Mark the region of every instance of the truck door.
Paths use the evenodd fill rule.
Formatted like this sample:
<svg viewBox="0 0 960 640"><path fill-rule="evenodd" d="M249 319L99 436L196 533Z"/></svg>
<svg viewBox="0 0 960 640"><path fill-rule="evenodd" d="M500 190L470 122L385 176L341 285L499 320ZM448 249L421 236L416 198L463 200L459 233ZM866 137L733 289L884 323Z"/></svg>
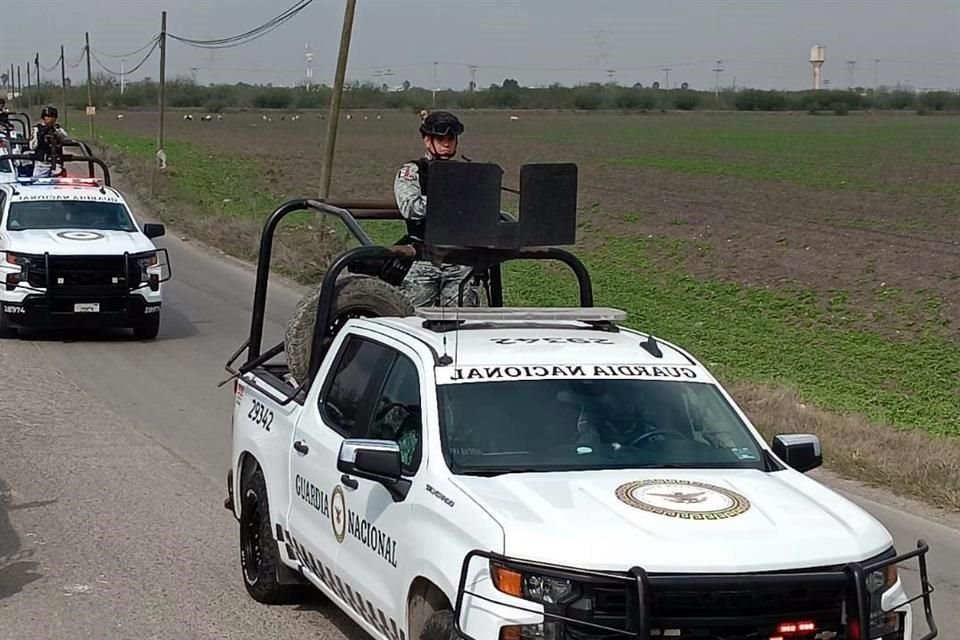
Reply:
<svg viewBox="0 0 960 640"><path fill-rule="evenodd" d="M366 479L344 476L339 479L344 489L332 503L346 512L346 526L337 532L339 551L336 561L337 571L346 580L361 587L364 595L378 613L372 623L388 638L399 640L405 608L406 586L410 581L411 547L407 534L411 499L396 503L382 484ZM375 440L389 440L398 443L401 453L402 473L413 480L421 465L423 438L421 407L425 406L419 355L407 346L384 339L390 343L390 357L384 368L386 376L381 379L369 401L372 408L366 431L356 437Z"/></svg>
<svg viewBox="0 0 960 640"><path fill-rule="evenodd" d="M319 393L309 395L308 404L294 430L290 451L290 506L288 524L296 553L315 579L338 592L334 571L335 559L346 523L342 497L345 488L341 485L337 463L341 442L347 437L355 437L366 430L370 412L370 398L379 388L392 354L385 346L357 335L348 335L341 344L332 366L318 376Z"/></svg>

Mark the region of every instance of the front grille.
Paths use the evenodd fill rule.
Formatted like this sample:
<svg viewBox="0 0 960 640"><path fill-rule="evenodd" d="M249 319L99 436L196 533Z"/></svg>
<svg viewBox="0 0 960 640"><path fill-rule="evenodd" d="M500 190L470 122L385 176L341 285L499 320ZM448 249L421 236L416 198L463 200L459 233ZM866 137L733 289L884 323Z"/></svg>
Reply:
<svg viewBox="0 0 960 640"><path fill-rule="evenodd" d="M134 263L128 271L126 264L127 259L123 256L50 256L45 262L42 258L35 260L28 270L27 281L30 286L40 288L50 286L52 293L71 294L99 293L106 294L125 291L139 285L139 267ZM49 279L46 271L49 264ZM129 272L131 281L126 281Z"/></svg>
<svg viewBox="0 0 960 640"><path fill-rule="evenodd" d="M729 583L719 587L684 576L650 576L647 615L653 629L674 629L678 639L723 637L732 639L751 638L763 630L772 631L778 622L794 619L811 619L816 621L819 628L839 629L845 592L841 581L829 584L810 584L791 578L790 573L785 573L782 580L774 584L749 584L747 577L743 586ZM581 603L568 608L565 615L585 622L635 633L638 629L638 587L633 582L585 583ZM565 637L574 640L621 638L625 636L593 628L586 624L567 623ZM583 606L584 600L589 600L590 606Z"/></svg>
<svg viewBox="0 0 960 640"><path fill-rule="evenodd" d="M665 590L651 589L650 599L651 615L657 618L665 618L791 615L839 609L843 596L842 588L832 588L783 585L778 587L765 586L760 588L727 589L715 590L699 587Z"/></svg>

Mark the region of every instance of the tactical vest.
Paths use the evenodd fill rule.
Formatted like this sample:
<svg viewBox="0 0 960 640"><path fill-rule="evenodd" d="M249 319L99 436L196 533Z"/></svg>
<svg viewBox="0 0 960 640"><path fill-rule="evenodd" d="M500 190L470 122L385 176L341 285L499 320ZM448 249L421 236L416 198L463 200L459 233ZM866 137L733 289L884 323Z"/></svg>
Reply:
<svg viewBox="0 0 960 640"><path fill-rule="evenodd" d="M409 161L417 165L418 169L418 176L421 193L426 196L428 189L428 172L430 160L422 157L421 158ZM425 220L408 220L406 222L407 235L422 241L425 240Z"/></svg>
<svg viewBox="0 0 960 640"><path fill-rule="evenodd" d="M54 150L49 142L48 133L50 130L55 128L55 124L51 129L38 123L36 130L37 145L34 151L35 156L38 161L47 163L53 161Z"/></svg>

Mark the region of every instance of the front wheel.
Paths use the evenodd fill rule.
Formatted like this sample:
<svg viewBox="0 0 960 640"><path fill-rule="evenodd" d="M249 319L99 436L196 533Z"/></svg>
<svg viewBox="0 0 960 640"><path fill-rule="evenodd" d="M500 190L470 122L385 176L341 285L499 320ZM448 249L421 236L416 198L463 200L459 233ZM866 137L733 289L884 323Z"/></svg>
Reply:
<svg viewBox="0 0 960 640"><path fill-rule="evenodd" d="M301 593L296 585L284 585L278 581L278 572L282 564L279 555L278 546L272 533L266 487L262 471L258 466L241 485L240 552L241 568L246 589L253 599L264 604L283 604L292 602Z"/></svg>
<svg viewBox="0 0 960 640"><path fill-rule="evenodd" d="M458 635L454 624L454 612L450 610L443 610L435 613L428 619L421 632L418 640L461 640L461 636Z"/></svg>
<svg viewBox="0 0 960 640"><path fill-rule="evenodd" d="M159 332L160 324L160 313L155 313L144 317L144 318L138 325L133 328L135 338L143 340L150 340L156 338Z"/></svg>
<svg viewBox="0 0 960 640"><path fill-rule="evenodd" d="M2 310L0 310L0 339L9 339L16 338L19 330L10 324Z"/></svg>

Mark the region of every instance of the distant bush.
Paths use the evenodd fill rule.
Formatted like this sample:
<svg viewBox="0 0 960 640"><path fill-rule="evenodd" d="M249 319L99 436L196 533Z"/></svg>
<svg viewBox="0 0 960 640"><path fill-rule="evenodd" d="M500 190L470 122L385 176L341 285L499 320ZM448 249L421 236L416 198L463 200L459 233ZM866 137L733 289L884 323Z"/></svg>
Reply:
<svg viewBox="0 0 960 640"><path fill-rule="evenodd" d="M845 102L833 102L830 107L835 115L843 116L848 115L849 111L849 105Z"/></svg>
<svg viewBox="0 0 960 640"><path fill-rule="evenodd" d="M673 98L673 104L676 109L685 110L694 110L700 105L700 98L698 93L690 90L681 90L674 93Z"/></svg>

